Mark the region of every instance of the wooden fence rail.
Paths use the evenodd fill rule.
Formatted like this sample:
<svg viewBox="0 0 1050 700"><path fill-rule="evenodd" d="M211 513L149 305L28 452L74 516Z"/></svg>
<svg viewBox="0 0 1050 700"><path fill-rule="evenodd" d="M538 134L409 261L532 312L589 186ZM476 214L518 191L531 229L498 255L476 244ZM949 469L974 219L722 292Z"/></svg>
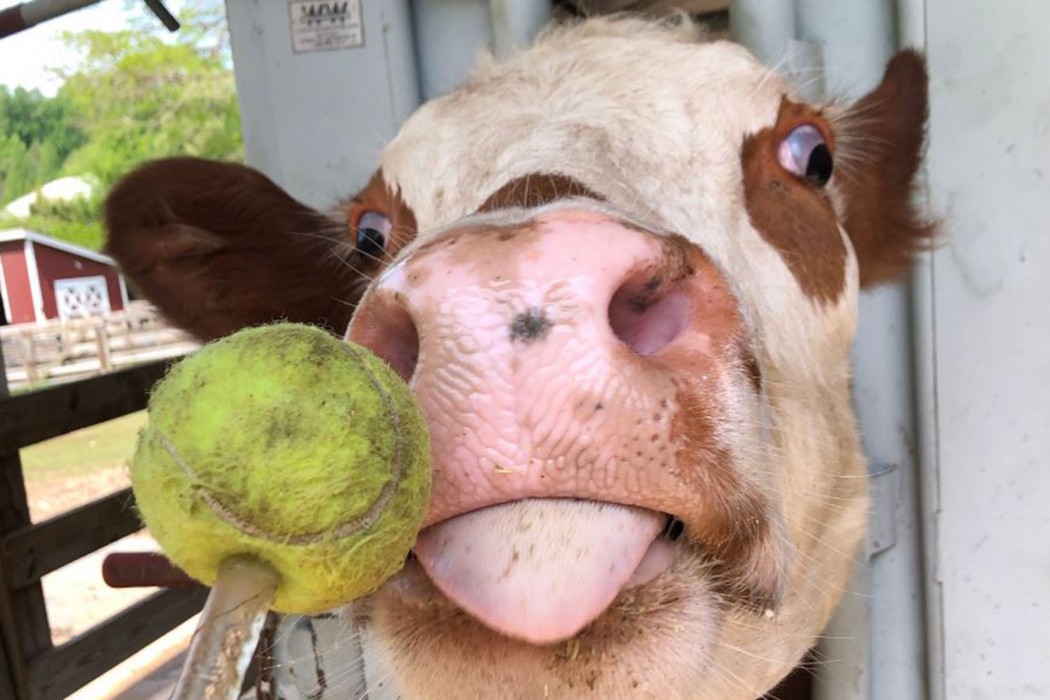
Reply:
<svg viewBox="0 0 1050 700"><path fill-rule="evenodd" d="M0 342L2 346L8 386L13 390L70 381L105 373L115 369L186 354L198 345L186 333L167 324L154 307L144 301L130 302L124 310L96 317L75 320L22 324L0 328Z"/></svg>
<svg viewBox="0 0 1050 700"><path fill-rule="evenodd" d="M203 604L206 592L200 588L160 591L62 644L54 647L39 580L42 576L141 528L136 516L131 491L126 489L39 523L30 522L19 453L20 448L145 408L152 384L165 373L168 361L159 361L79 381L12 396L0 396L0 698L23 700L58 700L81 687L196 613Z"/></svg>

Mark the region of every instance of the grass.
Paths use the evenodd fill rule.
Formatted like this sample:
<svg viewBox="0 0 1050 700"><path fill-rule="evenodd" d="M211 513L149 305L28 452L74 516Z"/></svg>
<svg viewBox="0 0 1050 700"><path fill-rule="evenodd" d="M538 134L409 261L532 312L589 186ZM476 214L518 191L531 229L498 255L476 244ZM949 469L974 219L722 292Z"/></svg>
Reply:
<svg viewBox="0 0 1050 700"><path fill-rule="evenodd" d="M31 483L87 475L101 470L125 465L132 455L139 430L146 424L146 413L142 411L55 438L21 450L21 456L26 483Z"/></svg>

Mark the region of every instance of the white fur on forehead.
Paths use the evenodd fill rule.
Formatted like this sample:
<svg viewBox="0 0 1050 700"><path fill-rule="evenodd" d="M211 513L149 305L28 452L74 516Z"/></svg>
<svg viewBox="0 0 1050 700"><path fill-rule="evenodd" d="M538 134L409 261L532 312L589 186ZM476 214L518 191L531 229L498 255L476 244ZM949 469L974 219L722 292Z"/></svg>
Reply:
<svg viewBox="0 0 1050 700"><path fill-rule="evenodd" d="M398 188L415 214L423 237L431 227L446 225L474 212L490 194L508 181L533 173L561 173L579 181L627 213L670 229L675 221L667 206L685 205L725 218L725 193L740 189L739 148L744 136L774 123L784 89L783 82L738 45L725 42L700 42L702 32L688 21L658 22L633 19L601 19L550 28L533 48L483 66L459 90L425 105L410 119L379 161L388 183ZM718 196L719 205L704 200Z"/></svg>
<svg viewBox="0 0 1050 700"><path fill-rule="evenodd" d="M738 45L723 41L703 42L693 24L603 18L550 29L534 48L482 68L464 87L419 109L384 153L380 163L387 182L398 189L419 223L417 244L474 213L487 198L506 183L529 175L558 173L572 178L604 198L609 209L654 231L675 231L700 246L736 289L753 331L766 345L766 359L790 372L819 382L828 367L837 379L855 320L855 260L847 260L848 290L833 304L818 303L806 296L782 255L751 224L744 196L741 150L745 137L775 125L784 96L790 92L787 82Z"/></svg>

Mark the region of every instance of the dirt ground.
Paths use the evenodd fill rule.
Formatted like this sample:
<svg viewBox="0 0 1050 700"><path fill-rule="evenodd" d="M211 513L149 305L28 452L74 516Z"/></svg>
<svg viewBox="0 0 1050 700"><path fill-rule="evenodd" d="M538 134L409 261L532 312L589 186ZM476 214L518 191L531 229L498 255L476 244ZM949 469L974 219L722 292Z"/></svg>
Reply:
<svg viewBox="0 0 1050 700"><path fill-rule="evenodd" d="M129 486L130 482L125 468L120 466L102 469L94 473L74 476L54 476L39 481L29 480L27 484L27 493L32 521L38 522L88 503L95 499Z"/></svg>
<svg viewBox="0 0 1050 700"><path fill-rule="evenodd" d="M153 589L111 589L104 582L101 575L101 565L105 556L114 551L156 551L157 546L147 534L136 533L76 561L44 577L42 581L54 643L59 644L150 594ZM56 477L26 485L32 518L36 522L56 515L128 486L126 471L120 466L89 474L70 477Z"/></svg>
<svg viewBox="0 0 1050 700"><path fill-rule="evenodd" d="M117 551L157 551L157 545L146 533L140 532L112 544L48 575L42 581L54 644L60 644L152 593L155 589L111 589L102 579L101 566L106 554ZM194 617L117 667L73 694L69 700L166 700L174 687L189 639L196 624ZM58 469L41 476L41 472L27 473L27 493L32 519L36 522L49 518L126 487L129 483L126 468L122 465L94 468L88 473Z"/></svg>

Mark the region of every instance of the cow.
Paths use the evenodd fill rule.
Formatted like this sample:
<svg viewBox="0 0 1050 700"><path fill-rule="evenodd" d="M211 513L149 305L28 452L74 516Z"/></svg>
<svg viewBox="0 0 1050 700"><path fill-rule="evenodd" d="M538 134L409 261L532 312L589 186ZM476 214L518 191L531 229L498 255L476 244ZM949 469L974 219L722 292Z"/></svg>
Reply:
<svg viewBox="0 0 1050 700"><path fill-rule="evenodd" d="M344 614L365 626L383 678L404 698L661 698L753 700L775 686L811 648L843 593L867 516L866 466L850 395L850 355L861 289L898 279L934 235L934 226L912 203L928 115L925 63L913 50L893 56L878 87L853 104L807 104L786 80L734 43L707 40L690 20L614 17L561 23L546 30L532 47L501 60L484 59L464 86L419 108L385 149L368 185L328 213L303 206L261 173L241 165L178 157L145 164L116 185L106 203L107 249L131 280L171 321L205 340L276 319L318 324L372 349L409 382L432 432L433 494L424 528L402 572Z"/></svg>

